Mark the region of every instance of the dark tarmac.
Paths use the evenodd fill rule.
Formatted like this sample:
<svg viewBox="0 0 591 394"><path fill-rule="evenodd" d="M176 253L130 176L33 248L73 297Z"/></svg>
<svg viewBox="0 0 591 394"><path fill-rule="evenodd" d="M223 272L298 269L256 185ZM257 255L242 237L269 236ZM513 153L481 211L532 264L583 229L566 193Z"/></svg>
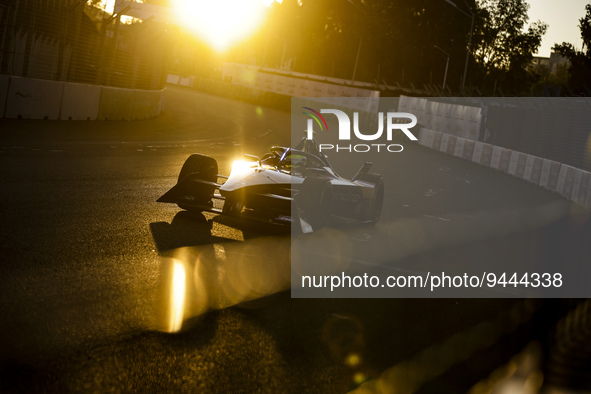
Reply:
<svg viewBox="0 0 591 394"><path fill-rule="evenodd" d="M170 204L157 204L156 199L173 185L186 156L197 151L217 158L221 174L228 174L233 160L245 152L261 153L271 145L290 145L290 114L168 85L165 111L155 120L128 122L71 122L0 120L1 205L0 266L0 310L4 320L0 328L0 390L4 392L141 392L172 391L197 392L343 393L457 334L468 332L484 322L499 322L513 311L528 313L527 318L489 344L481 347L420 382L423 392L464 392L532 341L547 337L547 330L556 324L557 317L546 312L557 303L506 299L292 299L284 281L260 284L247 295L220 291L218 284L233 276L234 256L270 255L281 261L289 261L289 249L272 245L287 245L289 234L278 234L272 229L246 226L209 214L191 215ZM475 229L474 212L496 213L552 205L560 218L578 210L562 198L495 171L410 144L394 165L398 182L385 187L390 200L377 229L408 219L433 220L439 230L448 222L456 228ZM490 258L519 259L545 251L539 240L526 227L448 243L444 238L436 248L400 257L400 264L411 267L433 258L445 263L478 259L484 249ZM195 288L187 290L189 302L205 299L200 305L191 304L180 333L170 332L170 301L174 287L171 266L186 250L198 257L184 261L195 276ZM251 276L272 268L268 256L248 267ZM359 163L332 163L346 177L358 167ZM344 359L353 352L359 356L355 363Z"/></svg>

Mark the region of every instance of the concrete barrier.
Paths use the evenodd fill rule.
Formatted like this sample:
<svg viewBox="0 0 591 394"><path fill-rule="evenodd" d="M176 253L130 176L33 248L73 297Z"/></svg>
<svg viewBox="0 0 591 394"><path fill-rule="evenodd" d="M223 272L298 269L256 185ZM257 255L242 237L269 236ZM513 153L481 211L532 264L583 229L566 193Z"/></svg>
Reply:
<svg viewBox="0 0 591 394"><path fill-rule="evenodd" d="M4 116L8 118L38 119L59 120L62 95L64 87L63 82L16 77L10 77L10 82L6 99L6 109Z"/></svg>
<svg viewBox="0 0 591 394"><path fill-rule="evenodd" d="M149 119L158 115L160 111L162 91L157 91L135 90L133 93L133 103L130 116L130 120L136 120Z"/></svg>
<svg viewBox="0 0 591 394"><path fill-rule="evenodd" d="M516 175L517 170L517 166L519 159L520 152L519 152L513 151L515 152L512 152L509 164L509 168L508 173L511 175Z"/></svg>
<svg viewBox="0 0 591 394"><path fill-rule="evenodd" d="M585 203L587 196L587 190L591 183L591 173L580 169L576 169L575 174L572 192L570 198L575 202L581 205L585 205Z"/></svg>
<svg viewBox="0 0 591 394"><path fill-rule="evenodd" d="M190 76L188 77L180 77L179 82L178 80L178 85L187 87L192 88L194 85L195 76Z"/></svg>
<svg viewBox="0 0 591 394"><path fill-rule="evenodd" d="M504 172L508 173L510 164L510 161L513 151L509 149L503 148L501 155L498 169L503 172Z"/></svg>
<svg viewBox="0 0 591 394"><path fill-rule="evenodd" d="M543 159L543 161L540 178L539 183L539 185L547 188L548 181L550 172L550 166L551 168L552 161L547 159Z"/></svg>
<svg viewBox="0 0 591 394"><path fill-rule="evenodd" d="M134 103L134 91L129 89L124 89L107 87L103 87L101 93L97 119L100 120L130 120Z"/></svg>
<svg viewBox="0 0 591 394"><path fill-rule="evenodd" d="M485 143L483 143L480 158L479 164L485 165L486 166L490 166L493 150L493 146L489 144Z"/></svg>
<svg viewBox="0 0 591 394"><path fill-rule="evenodd" d="M528 156L527 154L521 152L513 151L510 158L509 167L508 173L515 176L520 178L524 178L525 169L526 163Z"/></svg>
<svg viewBox="0 0 591 394"><path fill-rule="evenodd" d="M574 184L574 180L576 172L576 168L563 164L562 164L560 168L556 190L559 193L570 199L571 197Z"/></svg>
<svg viewBox="0 0 591 394"><path fill-rule="evenodd" d="M511 175L559 193L570 200L591 210L591 173L586 171L546 159L477 141L455 136L447 133L443 133L423 127L419 133L419 144L445 153L505 172Z"/></svg>
<svg viewBox="0 0 591 394"><path fill-rule="evenodd" d="M543 163L543 159L532 155L527 155L526 163L523 178L528 181L539 185Z"/></svg>
<svg viewBox="0 0 591 394"><path fill-rule="evenodd" d="M436 150L439 150L443 134L439 132L435 131L434 132L434 136L432 148Z"/></svg>
<svg viewBox="0 0 591 394"><path fill-rule="evenodd" d="M543 159L543 161L539 185L543 187L551 190L556 191L557 182L561 164L547 159Z"/></svg>
<svg viewBox="0 0 591 394"><path fill-rule="evenodd" d="M180 81L181 76L180 75L172 74L168 74L167 77L166 83L178 85Z"/></svg>
<svg viewBox="0 0 591 394"><path fill-rule="evenodd" d="M517 170L514 175L520 178L523 178L523 174L525 173L525 162L527 159L527 153L525 153L519 152L519 157L517 160Z"/></svg>
<svg viewBox="0 0 591 394"><path fill-rule="evenodd" d="M5 75L0 75L0 118L3 118L5 114L6 98L7 98L10 81L10 77Z"/></svg>
<svg viewBox="0 0 591 394"><path fill-rule="evenodd" d="M427 128L421 128L419 134L419 144L427 147L431 148L433 147L434 135L434 131Z"/></svg>
<svg viewBox="0 0 591 394"><path fill-rule="evenodd" d="M480 164L480 162L484 145L484 143L476 141L475 140L475 145L473 151L472 161L476 163Z"/></svg>
<svg viewBox="0 0 591 394"><path fill-rule="evenodd" d="M96 120L98 116L98 112L101 93L101 86L88 85L73 83L65 83L61 102L60 119L63 120Z"/></svg>
<svg viewBox="0 0 591 394"><path fill-rule="evenodd" d="M153 118L159 115L164 104L164 91L143 91L82 84L35 79L10 76L0 76L0 117L9 118L63 120L126 120L137 119Z"/></svg>
<svg viewBox="0 0 591 394"><path fill-rule="evenodd" d="M449 137L447 148L445 152L446 153L450 155L453 155L457 141L458 136L453 136L453 135Z"/></svg>
<svg viewBox="0 0 591 394"><path fill-rule="evenodd" d="M467 160L472 160L473 155L475 147L475 143L476 143L474 140L466 139L464 145L463 154L463 158Z"/></svg>
<svg viewBox="0 0 591 394"><path fill-rule="evenodd" d="M490 163L490 167L495 169L499 169L500 164L501 160L501 156L503 151L503 148L498 146L493 146L492 153L492 155Z"/></svg>
<svg viewBox="0 0 591 394"><path fill-rule="evenodd" d="M443 133L441 139L439 149L442 152L447 152L448 145L449 141L452 136L446 133Z"/></svg>
<svg viewBox="0 0 591 394"><path fill-rule="evenodd" d="M429 101L419 98L402 97L398 110L413 113L417 116L422 127L430 131L424 133L418 143L444 153L475 162L507 173L518 178L528 181L560 194L579 204L591 209L591 173L567 165L498 146L493 146L479 141L479 127L482 116L488 110L484 107L477 106L473 107L454 104Z"/></svg>
<svg viewBox="0 0 591 394"><path fill-rule="evenodd" d="M556 191L557 189L557 185L559 177L560 167L561 169L561 163L556 162L552 162L550 169L550 172L548 182L548 188L551 190Z"/></svg>
<svg viewBox="0 0 591 394"><path fill-rule="evenodd" d="M466 140L464 138L458 137L456 141L455 149L454 150L453 154L454 156L462 158Z"/></svg>

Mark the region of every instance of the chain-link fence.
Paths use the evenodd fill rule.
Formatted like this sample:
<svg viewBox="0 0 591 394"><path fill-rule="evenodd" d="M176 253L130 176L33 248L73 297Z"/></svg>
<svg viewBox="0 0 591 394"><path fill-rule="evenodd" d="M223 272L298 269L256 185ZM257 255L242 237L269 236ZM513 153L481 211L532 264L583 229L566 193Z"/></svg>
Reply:
<svg viewBox="0 0 591 394"><path fill-rule="evenodd" d="M170 55L172 35L167 25L147 20L143 21L117 15L108 10L104 1L70 0L0 0L0 74L50 80L86 83L126 88L155 90L164 87Z"/></svg>

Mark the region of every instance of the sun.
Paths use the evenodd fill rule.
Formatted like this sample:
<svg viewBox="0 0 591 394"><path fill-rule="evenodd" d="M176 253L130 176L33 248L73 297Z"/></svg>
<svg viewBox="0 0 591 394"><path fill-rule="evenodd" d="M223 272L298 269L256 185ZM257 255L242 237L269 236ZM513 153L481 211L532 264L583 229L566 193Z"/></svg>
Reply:
<svg viewBox="0 0 591 394"><path fill-rule="evenodd" d="M223 51L235 43L244 39L254 32L261 24L268 9L269 1L255 0L173 0L172 5L177 19L181 25L186 27L202 38L219 51Z"/></svg>

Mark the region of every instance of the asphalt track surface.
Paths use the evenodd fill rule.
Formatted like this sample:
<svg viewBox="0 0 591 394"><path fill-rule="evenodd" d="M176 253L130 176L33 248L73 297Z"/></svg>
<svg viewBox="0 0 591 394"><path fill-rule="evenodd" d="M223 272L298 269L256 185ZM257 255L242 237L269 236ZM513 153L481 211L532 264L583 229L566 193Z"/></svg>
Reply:
<svg viewBox="0 0 591 394"><path fill-rule="evenodd" d="M0 241L0 307L3 323L0 327L1 390L8 392L135 392L176 391L201 392L344 392L355 387L355 379L377 377L384 370L514 307L517 300L471 299L291 299L288 287L289 273L276 268L289 259L289 234L220 218L212 214L191 215L170 204L159 204L154 201L175 184L181 165L189 154L197 152L216 157L222 174L229 173L232 161L245 153L262 154L269 146L290 144L290 114L169 85L164 113L155 120L128 122L0 121L1 236ZM500 212L550 206L561 218L573 207L560 197L494 171L409 144L393 161L375 165L392 167L398 182L386 184L387 205L377 229L404 223L446 233L446 224L475 231L480 212L490 216ZM411 268L433 258L443 263L476 259L519 259L532 254L539 242L523 234L518 224L479 238L441 238L434 248L408 248L396 258L399 264ZM460 362L448 368L447 392L465 391L519 349L519 344L500 342L501 353L469 356L470 368ZM180 261L190 268L184 275L195 278L195 288L186 290L187 308L181 332L170 334L174 263ZM237 269L246 275L250 285L223 292L217 287ZM352 175L360 163L333 163L345 176ZM411 236L393 240L393 247L415 243ZM356 362L344 362L350 352L360 355ZM344 321L342 332L334 327Z"/></svg>

